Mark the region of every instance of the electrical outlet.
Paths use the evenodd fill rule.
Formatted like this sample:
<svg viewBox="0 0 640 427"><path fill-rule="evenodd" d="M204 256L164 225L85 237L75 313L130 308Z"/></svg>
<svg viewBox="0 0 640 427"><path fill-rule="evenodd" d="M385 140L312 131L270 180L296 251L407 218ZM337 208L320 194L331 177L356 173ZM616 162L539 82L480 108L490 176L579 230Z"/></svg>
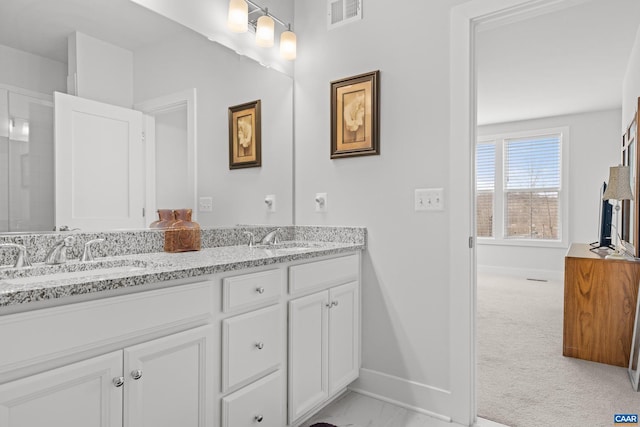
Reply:
<svg viewBox="0 0 640 427"><path fill-rule="evenodd" d="M415 211L440 211L444 210L443 189L441 188L432 188L430 189L416 189L415 192L414 205Z"/></svg>
<svg viewBox="0 0 640 427"><path fill-rule="evenodd" d="M213 197L200 197L199 200L199 204L198 208L199 212L212 212L213 205L212 198Z"/></svg>

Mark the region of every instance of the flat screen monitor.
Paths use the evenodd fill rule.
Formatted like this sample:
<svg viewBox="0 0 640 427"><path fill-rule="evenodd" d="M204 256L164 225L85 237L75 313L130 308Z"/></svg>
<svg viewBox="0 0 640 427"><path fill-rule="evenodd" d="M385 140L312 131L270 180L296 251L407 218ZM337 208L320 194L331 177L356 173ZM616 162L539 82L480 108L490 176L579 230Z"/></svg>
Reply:
<svg viewBox="0 0 640 427"><path fill-rule="evenodd" d="M610 248L614 247L611 236L612 226L612 217L613 207L608 200L603 200L603 196L607 186L607 185L604 181L600 189L599 202L598 241L591 244L592 247L599 248L605 247Z"/></svg>

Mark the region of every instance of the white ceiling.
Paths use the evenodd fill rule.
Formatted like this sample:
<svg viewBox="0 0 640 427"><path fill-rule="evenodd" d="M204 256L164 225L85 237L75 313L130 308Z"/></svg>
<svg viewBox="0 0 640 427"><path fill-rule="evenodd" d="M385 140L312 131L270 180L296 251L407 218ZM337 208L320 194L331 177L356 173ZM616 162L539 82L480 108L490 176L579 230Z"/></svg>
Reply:
<svg viewBox="0 0 640 427"><path fill-rule="evenodd" d="M525 20L496 27L479 32L477 40L478 94L478 124L496 123L607 109L620 108L622 100L622 82L630 53L640 21L640 0L593 0Z"/></svg>
<svg viewBox="0 0 640 427"><path fill-rule="evenodd" d="M78 31L132 51L148 44L156 43L181 31L191 31L184 27L128 0L0 0L0 44L29 52L65 63L67 62L67 38L73 31Z"/></svg>

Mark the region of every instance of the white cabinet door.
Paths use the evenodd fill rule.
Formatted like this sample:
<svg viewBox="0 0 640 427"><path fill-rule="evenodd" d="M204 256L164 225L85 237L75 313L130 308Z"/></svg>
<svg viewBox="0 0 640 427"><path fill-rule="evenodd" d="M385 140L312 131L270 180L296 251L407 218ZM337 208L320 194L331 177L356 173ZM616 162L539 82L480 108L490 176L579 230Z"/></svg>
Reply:
<svg viewBox="0 0 640 427"><path fill-rule="evenodd" d="M142 112L55 92L55 169L56 223L58 227L63 225L84 230L99 230L119 228L145 228L143 209L145 203L144 184L145 172L144 167L142 131Z"/></svg>
<svg viewBox="0 0 640 427"><path fill-rule="evenodd" d="M303 414L328 398L328 297L329 293L325 291L290 301L289 306L289 420L290 424Z"/></svg>
<svg viewBox="0 0 640 427"><path fill-rule="evenodd" d="M124 349L125 402L124 407L124 427L202 427L214 425L213 418L213 364L212 360L214 335L211 325L197 328Z"/></svg>
<svg viewBox="0 0 640 427"><path fill-rule="evenodd" d="M33 427L37 426L60 427L122 427L122 408L123 386L115 387L113 379L122 376L122 352L118 351L56 369L0 385L0 427Z"/></svg>
<svg viewBox="0 0 640 427"><path fill-rule="evenodd" d="M359 317L359 294L357 281L330 289L329 294L330 308L329 312L329 394L331 395L343 388L358 377L360 361L359 352Z"/></svg>

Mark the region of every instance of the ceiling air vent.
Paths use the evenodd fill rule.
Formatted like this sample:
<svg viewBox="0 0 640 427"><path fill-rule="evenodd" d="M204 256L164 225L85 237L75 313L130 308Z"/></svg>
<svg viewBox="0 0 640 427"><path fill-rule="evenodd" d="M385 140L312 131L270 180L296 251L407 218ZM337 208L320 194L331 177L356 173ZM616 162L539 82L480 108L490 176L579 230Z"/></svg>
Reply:
<svg viewBox="0 0 640 427"><path fill-rule="evenodd" d="M351 22L362 19L362 0L327 0L328 10L328 29L332 29Z"/></svg>

